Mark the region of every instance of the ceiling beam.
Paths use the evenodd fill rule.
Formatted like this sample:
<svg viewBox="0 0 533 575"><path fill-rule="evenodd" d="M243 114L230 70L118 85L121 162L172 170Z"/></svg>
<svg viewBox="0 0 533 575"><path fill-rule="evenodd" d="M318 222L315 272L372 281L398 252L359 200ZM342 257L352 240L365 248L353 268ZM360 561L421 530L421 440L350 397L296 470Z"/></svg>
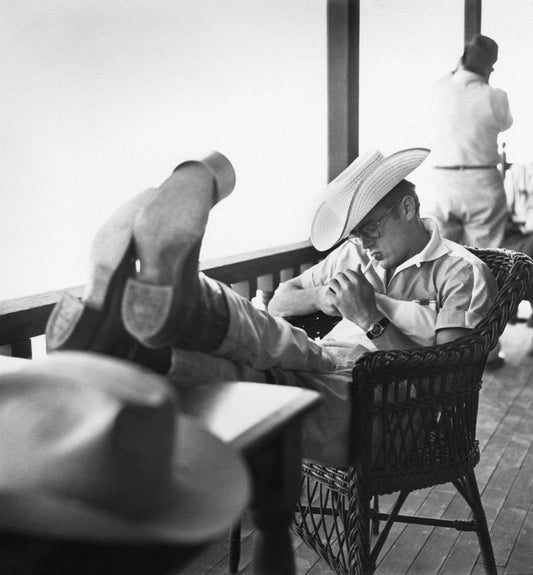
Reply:
<svg viewBox="0 0 533 575"><path fill-rule="evenodd" d="M334 178L359 155L359 56L360 0L327 0L327 37L328 95L328 182Z"/></svg>
<svg viewBox="0 0 533 575"><path fill-rule="evenodd" d="M464 7L464 42L466 43L476 34L481 33L481 22L482 0L465 0Z"/></svg>

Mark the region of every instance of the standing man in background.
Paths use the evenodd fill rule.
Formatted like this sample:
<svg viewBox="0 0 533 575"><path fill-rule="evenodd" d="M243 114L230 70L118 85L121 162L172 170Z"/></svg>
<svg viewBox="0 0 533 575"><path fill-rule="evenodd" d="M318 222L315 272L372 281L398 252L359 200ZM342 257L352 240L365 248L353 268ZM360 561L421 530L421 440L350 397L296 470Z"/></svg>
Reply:
<svg viewBox="0 0 533 575"><path fill-rule="evenodd" d="M533 257L533 235L522 233L513 222L508 208L502 176L499 169L498 135L511 127L513 120L506 91L489 86L489 79L498 57L498 44L489 37L477 34L467 43L455 70L439 80L431 99L429 145L431 153L427 161L426 181L419 188L425 214L438 221L442 236L461 244L487 248L506 248L523 252ZM496 347L489 359L489 366L495 367L503 364L503 356ZM532 317L528 323L533 326ZM533 343L529 352L533 353Z"/></svg>
<svg viewBox="0 0 533 575"><path fill-rule="evenodd" d="M467 44L455 70L449 73L438 82L431 106L430 131L429 181L423 203L426 212L439 222L443 236L459 243L481 247L502 247L509 218L503 181L497 166L500 160L497 140L499 133L508 129L513 121L506 92L489 86L489 79L498 56L498 45L488 36L476 35Z"/></svg>

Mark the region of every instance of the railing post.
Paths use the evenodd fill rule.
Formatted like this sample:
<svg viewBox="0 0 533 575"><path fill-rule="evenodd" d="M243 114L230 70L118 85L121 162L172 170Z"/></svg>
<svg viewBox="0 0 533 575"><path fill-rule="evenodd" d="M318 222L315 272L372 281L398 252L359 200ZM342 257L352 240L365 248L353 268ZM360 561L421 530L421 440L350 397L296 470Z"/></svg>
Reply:
<svg viewBox="0 0 533 575"><path fill-rule="evenodd" d="M23 358L28 359L32 359L32 346L31 341L32 340L28 339L17 342L11 344L11 352L13 357Z"/></svg>

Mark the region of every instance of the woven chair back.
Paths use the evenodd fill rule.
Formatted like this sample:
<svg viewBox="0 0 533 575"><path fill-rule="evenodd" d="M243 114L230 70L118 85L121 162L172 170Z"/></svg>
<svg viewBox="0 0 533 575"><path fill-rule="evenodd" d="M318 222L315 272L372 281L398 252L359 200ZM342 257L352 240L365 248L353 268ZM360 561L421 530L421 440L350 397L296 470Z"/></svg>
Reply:
<svg viewBox="0 0 533 575"><path fill-rule="evenodd" d="M516 312L518 305L528 291L533 278L533 261L523 254L509 251L470 248L472 252L488 265L498 284L498 292L486 318L468 335L448 344L403 351L380 351L364 355L354 367L353 394L354 421L352 439L353 464L359 466L369 494L382 494L405 489L421 488L447 482L473 468L479 460L479 449L476 434L477 411L483 371L489 351L495 346L508 321Z"/></svg>

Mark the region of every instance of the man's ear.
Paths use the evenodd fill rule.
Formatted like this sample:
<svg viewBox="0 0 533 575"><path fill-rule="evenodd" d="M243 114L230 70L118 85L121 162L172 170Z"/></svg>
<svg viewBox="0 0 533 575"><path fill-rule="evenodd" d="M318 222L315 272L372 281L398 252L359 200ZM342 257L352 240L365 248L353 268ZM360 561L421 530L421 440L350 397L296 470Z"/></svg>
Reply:
<svg viewBox="0 0 533 575"><path fill-rule="evenodd" d="M401 212L407 220L412 220L416 216L417 210L416 204L415 200L413 196L408 195L401 199L400 208Z"/></svg>

